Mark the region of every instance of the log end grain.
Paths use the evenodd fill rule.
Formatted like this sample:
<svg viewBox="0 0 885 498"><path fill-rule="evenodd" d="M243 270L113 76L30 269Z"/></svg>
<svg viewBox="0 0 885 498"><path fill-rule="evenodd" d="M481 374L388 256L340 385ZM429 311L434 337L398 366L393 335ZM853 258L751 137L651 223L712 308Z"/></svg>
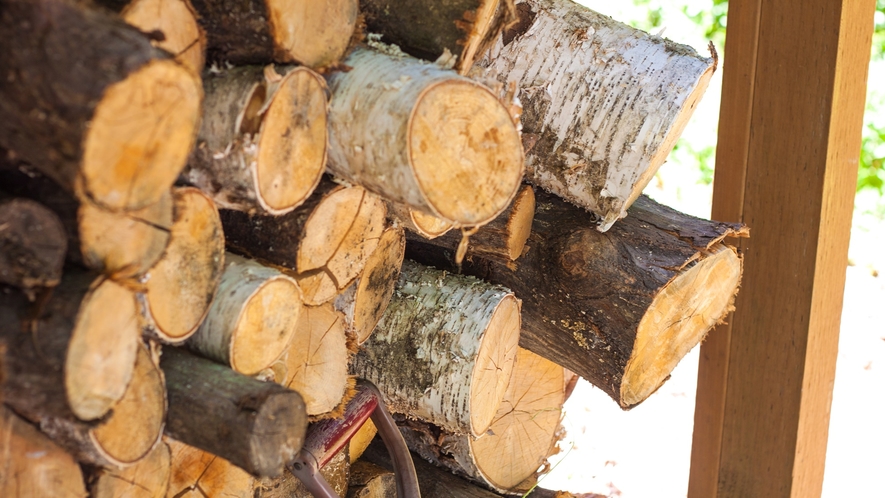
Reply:
<svg viewBox="0 0 885 498"><path fill-rule="evenodd" d="M142 208L157 201L171 186L184 164L193 143L199 119L202 94L199 77L171 60L153 60L120 81L108 87L96 107L85 138L81 173L74 186L77 192L112 210L129 210Z"/></svg>
<svg viewBox="0 0 885 498"><path fill-rule="evenodd" d="M647 398L666 380L679 361L705 337L706 333L732 310L734 298L739 286L742 272L741 260L732 248L719 244L711 250L711 254L686 270L682 271L659 292L643 317L638 327L634 348L625 370L620 390L620 403L623 408L631 407Z"/></svg>
<svg viewBox="0 0 885 498"><path fill-rule="evenodd" d="M20 198L13 198L0 202L0 261L0 283L6 283L25 289L36 287L49 287L57 285L60 281L67 247L67 240L64 229L59 218L51 210L32 200Z"/></svg>
<svg viewBox="0 0 885 498"><path fill-rule="evenodd" d="M275 44L275 59L285 62L296 62L311 67L320 67L329 66L337 62L345 53L355 28L358 16L358 0L303 1L293 2L286 0L268 0L266 3Z"/></svg>
<svg viewBox="0 0 885 498"><path fill-rule="evenodd" d="M188 0L133 0L120 13L124 20L128 23L147 33L158 31L163 35L161 40L152 40L153 45L174 55L176 60L195 74L201 74L205 62L206 40L205 34L197 22L196 14L193 7Z"/></svg>
<svg viewBox="0 0 885 498"><path fill-rule="evenodd" d="M358 344L365 342L377 325L392 298L402 265L405 252L405 234L401 228L388 228L382 235L377 247L367 261L364 269L357 282L353 299L352 328Z"/></svg>
<svg viewBox="0 0 885 498"><path fill-rule="evenodd" d="M161 440L148 455L135 464L124 469L101 469L91 478L90 491L92 498L116 498L120 497L135 498L165 498L168 489L171 472L171 455L169 446Z"/></svg>
<svg viewBox="0 0 885 498"><path fill-rule="evenodd" d="M536 204L534 192L531 187L525 187L519 193L512 203L506 223L506 245L509 259L514 261L520 256L531 233L532 223L534 217Z"/></svg>
<svg viewBox="0 0 885 498"><path fill-rule="evenodd" d="M267 281L256 290L242 309L230 347L230 362L233 370L248 374L254 374L271 365L282 353L296 331L296 327L302 308L301 292L297 285L291 278L280 275Z"/></svg>
<svg viewBox="0 0 885 498"><path fill-rule="evenodd" d="M388 470L369 462L360 461L353 464L351 468L351 473L347 498L383 498L396 495L396 478L394 473Z"/></svg>
<svg viewBox="0 0 885 498"><path fill-rule="evenodd" d="M182 497L193 498L200 498L208 496L216 496L230 498L253 498L252 492L256 480L245 471L235 466L225 459L170 438L163 438L170 448L171 458L171 470L166 498Z"/></svg>

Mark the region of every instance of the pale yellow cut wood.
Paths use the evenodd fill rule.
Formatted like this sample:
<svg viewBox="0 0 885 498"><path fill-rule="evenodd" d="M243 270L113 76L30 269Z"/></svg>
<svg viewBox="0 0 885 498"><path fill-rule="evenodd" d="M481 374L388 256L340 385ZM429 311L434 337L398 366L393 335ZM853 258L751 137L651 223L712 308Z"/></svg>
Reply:
<svg viewBox="0 0 885 498"><path fill-rule="evenodd" d="M310 67L322 67L336 63L344 54L356 25L358 14L358 2L354 0L328 0L319 2L312 0L297 1L283 0L266 0L277 51L287 54L281 59L288 62L295 61Z"/></svg>
<svg viewBox="0 0 885 498"><path fill-rule="evenodd" d="M142 209L121 213L105 210L87 199L82 201L77 211L80 252L85 266L118 279L135 277L144 273L160 258L169 241L169 232L173 219L173 199L171 192L167 190L160 196L159 201Z"/></svg>
<svg viewBox="0 0 885 498"><path fill-rule="evenodd" d="M16 415L8 408L0 405L0 496L12 498L42 498L46 497L71 498L85 498L87 494L80 466L72 457L34 427Z"/></svg>
<svg viewBox="0 0 885 498"><path fill-rule="evenodd" d="M172 60L153 60L123 80L108 87L102 99L97 105L85 138L81 177L77 177L76 191L91 198L99 204L113 210L129 210L142 208L157 201L172 185L184 164L194 141L202 93L197 76Z"/></svg>
<svg viewBox="0 0 885 498"><path fill-rule="evenodd" d="M275 269L227 252L224 272L222 276L217 295L204 322L187 343L189 347L203 355L231 366L235 371L248 375L254 375L273 364L287 348L295 331L302 308L302 294L296 281Z"/></svg>
<svg viewBox="0 0 885 498"><path fill-rule="evenodd" d="M205 61L206 39L203 31L198 24L195 11L188 0L132 0L120 14L126 22L148 33L157 30L163 33L163 41L153 41L154 45L174 55L176 60L196 74L201 74Z"/></svg>
<svg viewBox="0 0 885 498"><path fill-rule="evenodd" d="M712 250L713 254L677 276L658 293L639 325L632 355L626 367L621 386L622 406L631 406L648 397L667 379L678 362L691 349L700 343L706 333L732 309L734 293L740 282L742 267L740 259L732 248L718 244Z"/></svg>
<svg viewBox="0 0 885 498"><path fill-rule="evenodd" d="M360 458L377 434L377 428L374 424L371 419L367 419L363 425L351 439L349 443L349 449L351 461L352 464Z"/></svg>
<svg viewBox="0 0 885 498"><path fill-rule="evenodd" d="M69 405L76 416L84 420L93 420L103 416L123 396L132 377L140 334L135 297L130 290L112 281L99 278L93 284L92 290L82 301L71 336L65 363L65 386Z"/></svg>
<svg viewBox="0 0 885 498"><path fill-rule="evenodd" d="M455 222L443 219L421 211L412 209L405 205L392 202L388 204L388 214L391 219L405 228L427 239L433 239L446 233L457 225Z"/></svg>
<svg viewBox="0 0 885 498"><path fill-rule="evenodd" d="M112 469L100 469L90 485L92 498L166 498L171 472L171 455L169 447L164 441L160 441L147 456L135 464L122 470Z"/></svg>
<svg viewBox="0 0 885 498"><path fill-rule="evenodd" d="M251 475L222 458L167 437L163 440L168 444L171 452L171 474L166 498L202 498L213 497L236 498L252 498L255 480Z"/></svg>
<svg viewBox="0 0 885 498"><path fill-rule="evenodd" d="M144 293L138 297L146 323L146 332L165 342L180 343L194 333L206 315L220 281L224 262L224 238L219 214L212 200L195 187L174 188L174 214L169 243L161 258L148 272Z"/></svg>
<svg viewBox="0 0 885 498"><path fill-rule="evenodd" d="M306 411L309 416L317 416L334 410L341 402L347 388L347 370L348 354L346 340L344 316L328 303L317 307L303 306L295 331L287 351L285 380L281 384L301 394L306 405Z"/></svg>

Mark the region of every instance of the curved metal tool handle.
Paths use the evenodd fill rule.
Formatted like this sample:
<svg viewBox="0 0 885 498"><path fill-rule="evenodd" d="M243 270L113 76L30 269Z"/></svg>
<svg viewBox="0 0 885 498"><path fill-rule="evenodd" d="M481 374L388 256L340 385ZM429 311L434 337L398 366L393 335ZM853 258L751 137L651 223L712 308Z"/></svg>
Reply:
<svg viewBox="0 0 885 498"><path fill-rule="evenodd" d="M361 379L357 383L357 393L348 404L342 417L318 422L310 426L303 447L294 460L287 465L288 470L302 481L307 489L317 498L339 498L331 487L318 471L343 448L364 423L367 419L371 418L391 456L394 468L398 498L421 498L416 474L410 453L401 434L382 400L382 396L375 386L369 382Z"/></svg>

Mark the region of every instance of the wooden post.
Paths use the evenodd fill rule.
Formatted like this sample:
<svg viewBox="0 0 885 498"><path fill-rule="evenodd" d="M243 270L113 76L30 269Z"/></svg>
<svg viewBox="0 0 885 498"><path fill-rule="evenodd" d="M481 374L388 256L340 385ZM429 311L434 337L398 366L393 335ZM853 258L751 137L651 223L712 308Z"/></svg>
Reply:
<svg viewBox="0 0 885 498"><path fill-rule="evenodd" d="M746 260L743 283L729 327L719 328L702 347L696 410L689 497L786 497L819 496L821 492L845 273L875 1L733 0L729 7L729 25L713 212L713 218L747 223L754 235L740 244Z"/></svg>

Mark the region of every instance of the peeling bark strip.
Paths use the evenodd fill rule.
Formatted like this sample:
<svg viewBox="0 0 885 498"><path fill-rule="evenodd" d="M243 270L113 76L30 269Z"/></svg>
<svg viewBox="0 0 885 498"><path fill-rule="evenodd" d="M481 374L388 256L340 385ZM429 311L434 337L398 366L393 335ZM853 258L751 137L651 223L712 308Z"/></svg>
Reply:
<svg viewBox="0 0 885 498"><path fill-rule="evenodd" d="M319 75L304 67L285 69L282 76L273 67L246 66L206 74L204 113L196 146L183 173L184 179L211 195L220 207L254 213L285 214L303 203L317 186L325 169L327 137L326 117L328 109L326 84Z"/></svg>
<svg viewBox="0 0 885 498"><path fill-rule="evenodd" d="M509 290L469 277L449 274L406 260L393 298L372 336L353 359L351 369L358 376L374 383L384 395L389 410L434 423L456 433L481 434L487 430L504 396L515 359L520 327L520 303Z"/></svg>
<svg viewBox="0 0 885 498"><path fill-rule="evenodd" d="M4 401L28 419L38 422L45 418L79 418L83 420L94 420L103 417L124 394L133 372L139 335L134 297L130 291L116 283L70 267L65 273L60 284L49 293L42 294L32 306L24 295L8 288L0 290L0 332L8 340L7 377L4 387Z"/></svg>
<svg viewBox="0 0 885 498"><path fill-rule="evenodd" d="M283 473L285 464L294 458L303 443L307 420L302 399L298 393L273 383L262 382L237 373L226 367L192 355L178 348L164 348L160 366L166 375L169 403L166 433L173 438L212 453L257 476L277 477Z"/></svg>
<svg viewBox="0 0 885 498"><path fill-rule="evenodd" d="M90 479L90 497L95 498L166 498L171 470L171 456L169 447L164 441L160 441L147 456L135 464L124 469L97 469Z"/></svg>
<svg viewBox="0 0 885 498"><path fill-rule="evenodd" d="M530 352L520 348L508 390L495 418L487 433L479 437L451 434L423 422L405 421L400 428L409 448L429 461L497 492L522 495L536 484L537 471L554 451L560 429L563 405L565 401L565 380L563 367Z"/></svg>
<svg viewBox="0 0 885 498"><path fill-rule="evenodd" d="M344 61L352 71L335 73L329 79L331 91L329 168L331 172L394 201L439 217L471 226L488 222L504 210L517 191L523 174L523 156L518 133L507 110L489 90L473 81L431 64L407 57L395 57L360 47Z"/></svg>
<svg viewBox="0 0 885 498"><path fill-rule="evenodd" d="M206 31L208 40L208 57L210 61L229 62L237 65L252 64L265 64L273 61L287 63L295 62L315 68L333 65L343 56L356 26L358 14L358 0L191 0L198 13L199 22Z"/></svg>
<svg viewBox="0 0 885 498"><path fill-rule="evenodd" d="M201 92L198 77L175 62L163 51L153 48L146 36L110 13L72 0L9 1L0 17L0 39L4 39L4 55L0 60L0 144L16 153L82 198L88 198L110 210L134 210L155 203L171 186L183 165L192 146L198 120ZM64 82L64 91L59 90L59 82Z"/></svg>
<svg viewBox="0 0 885 498"><path fill-rule="evenodd" d="M227 244L231 251L286 269L296 278L302 290L305 304L319 305L331 300L352 282L362 270L367 259L375 249L384 227L385 209L384 202L361 187L343 187L329 180L323 180L314 193L303 205L288 214L274 217L257 215L253 216L238 211L222 210L221 215Z"/></svg>
<svg viewBox="0 0 885 498"><path fill-rule="evenodd" d="M169 242L161 258L147 273L143 291L137 295L144 333L161 341L171 343L180 343L192 335L205 317L214 298L222 275L224 260L224 241L219 214L213 202L198 189L187 187L173 189L174 217L169 234Z"/></svg>
<svg viewBox="0 0 885 498"><path fill-rule="evenodd" d="M59 283L67 249L67 240L61 221L51 210L37 202L22 198L6 198L0 192L0 250L0 283L10 284L29 292L36 287L53 287Z"/></svg>
<svg viewBox="0 0 885 498"><path fill-rule="evenodd" d="M522 119L524 141L535 143L526 153L527 178L537 185L591 211L600 217L600 230L604 231L625 214L673 148L705 90L716 66L716 59L700 57L693 49L634 29L568 0L528 0L517 5L521 23L493 48L487 60L480 62L486 75L506 83L515 82L520 88L519 98L524 108Z"/></svg>
<svg viewBox="0 0 885 498"><path fill-rule="evenodd" d="M0 405L0 434L4 435L0 441L0 495L5 497L28 498L41 498L51 496L61 498L83 498L87 496L82 473L80 467L74 458L27 422L17 416L7 407Z"/></svg>
<svg viewBox="0 0 885 498"><path fill-rule="evenodd" d="M252 498L256 479L243 470L223 458L164 436L163 441L169 445L171 456L171 473L166 497L175 498L202 498L213 497L236 498Z"/></svg>
<svg viewBox="0 0 885 498"><path fill-rule="evenodd" d="M733 249L720 243L726 236L746 236L745 226L697 219L658 204L642 196L630 210L630 215L606 233L600 233L584 211L548 194L539 192L535 219L524 256L511 265L478 255L463 263L464 272L512 289L524 301L523 326L520 345L569 369L601 388L624 408L630 408L647 398L665 381L676 364L730 309L740 281L741 262ZM451 254L427 241L410 241L406 255L428 264L452 267Z"/></svg>
<svg viewBox="0 0 885 498"><path fill-rule="evenodd" d="M217 361L230 366L233 370L246 375L254 375L268 367L284 353L295 332L302 306L301 292L295 280L274 269L232 254L226 254L224 271L218 289L217 297L212 303L205 320L194 335L187 342L188 348Z"/></svg>
<svg viewBox="0 0 885 498"><path fill-rule="evenodd" d="M447 51L456 57L454 69L464 75L473 65L475 58L491 45L506 26L517 18L513 0L411 0L405 1L369 0L361 5L369 32L384 34L385 43L398 45L406 52L416 57L431 61L436 60Z"/></svg>

